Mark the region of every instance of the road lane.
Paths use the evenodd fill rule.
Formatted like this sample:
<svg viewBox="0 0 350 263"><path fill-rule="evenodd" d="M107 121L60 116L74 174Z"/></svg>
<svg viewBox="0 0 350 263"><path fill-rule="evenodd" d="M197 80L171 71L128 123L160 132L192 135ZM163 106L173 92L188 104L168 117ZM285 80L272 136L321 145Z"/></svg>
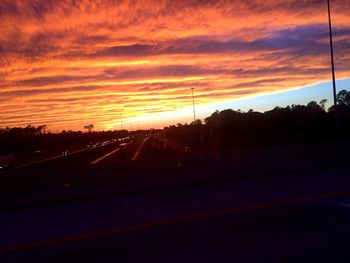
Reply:
<svg viewBox="0 0 350 263"><path fill-rule="evenodd" d="M98 150L101 148L116 144L118 143L116 142L109 142L111 143L106 143L106 144L95 147L85 148L71 152L69 152L66 156L62 154L55 156L47 158L33 162L21 165L14 167L17 169L31 167L39 165L45 165L45 163L49 163L51 161L57 161L65 159L63 158L67 159L69 157L74 156L78 154L94 151Z"/></svg>
<svg viewBox="0 0 350 263"><path fill-rule="evenodd" d="M18 168L38 168L66 166L78 164L88 164L102 156L103 156L113 150L119 145L119 142L112 142L107 144L96 147L83 149L69 153L66 155L61 155L46 159L18 167Z"/></svg>
<svg viewBox="0 0 350 263"><path fill-rule="evenodd" d="M214 261L256 262L263 257L268 262L299 262L299 255L306 262L319 262L327 252L334 262L342 262L336 255L347 256L350 233L348 225L350 218L350 198L348 194L350 183L347 154L338 150L331 161L322 159L323 153L312 155L308 145L300 149L286 148L296 155L286 154L282 156L275 149L261 151L241 153L239 167L232 153L225 153L202 155L191 155L173 158L152 159L135 162L118 162L105 165L70 167L64 170L50 169L58 173L54 176L38 176L35 169L31 178L27 173L22 177L9 173L3 186L2 201L5 208L0 217L0 246L4 249L24 246L26 249L0 255L0 262L19 262L23 261L44 262L52 261L62 254L69 258L58 258L56 262L73 261L74 255L87 262L92 262L103 259L117 259L121 261L138 262L146 259L155 262L171 261L176 262L187 260L200 261L207 259ZM251 177L221 180L226 176L236 176L240 173ZM288 165L292 159L293 169ZM24 202L27 206L17 207ZM102 156L100 151L95 159ZM302 154L311 157L305 159ZM209 179L206 183L198 183Z"/></svg>
<svg viewBox="0 0 350 263"><path fill-rule="evenodd" d="M170 218L157 221L112 228L97 231L87 232L81 234L63 237L61 238L44 240L44 241L16 245L11 247L6 247L0 248L0 254L10 253L22 250L39 248L55 244L58 244L67 242L106 236L140 230L159 227L167 225L171 225L186 222L202 220L212 218L225 216L238 213L248 213L255 210L268 209L280 206L285 206L293 204L314 201L331 200L335 198L350 196L350 189L349 191L339 192L332 192L314 196L303 196L293 199L281 200L270 202L253 204L248 206L242 207L230 208L207 212L207 213L192 214L181 217ZM336 204L339 202L327 201L322 201L328 204ZM348 209L349 205L346 206Z"/></svg>
<svg viewBox="0 0 350 263"><path fill-rule="evenodd" d="M147 192L129 195L124 195L50 207L41 207L2 213L0 219L0 246L4 252L28 250L30 255L40 256L48 246L56 253L60 253L62 247L78 249L81 253L93 250L101 256L105 252L100 243L114 248L106 252L109 256L121 243L128 252L134 251L136 245L140 255L155 256L151 253L159 253L164 256L163 252L156 252L155 248L174 251L171 247L182 250L181 243L196 249L196 245L188 239L200 242L206 241L205 246L214 245L208 236L219 234L217 243L223 244L228 237L233 243L240 241L234 239L235 235L243 229L248 232L252 243L257 238L250 229L263 221L270 236L278 236L283 224L283 230L289 233L299 226L298 231L305 231L305 239L309 233L306 228L320 224L320 230L327 226L327 231L333 231L334 223L339 227L345 227L344 223L349 217L343 214L350 210L345 207L334 206L322 203L342 199L339 203L346 203L350 200L349 191L350 180L347 169L339 170L310 172L287 176L263 178L199 186L154 192ZM319 235L323 233L318 229L312 235ZM151 244L156 244L149 250L143 250ZM337 229L338 236L345 229ZM300 246L308 245L300 240ZM17 254L12 254L13 258L18 260ZM168 244L169 239L176 243ZM244 247L245 251L249 251L249 247ZM313 184L317 179L317 187ZM119 242L111 242L111 238ZM328 221L333 219L333 225ZM260 237L260 242L265 242Z"/></svg>
<svg viewBox="0 0 350 263"><path fill-rule="evenodd" d="M120 153L122 150L126 150L130 144L134 143L134 141L131 141L127 143L121 143L117 149L110 151L112 152L107 153L91 162L89 163L91 164L95 164L99 163L103 161L105 162L109 160L108 159L113 161L113 157L114 155L114 158L116 153Z"/></svg>

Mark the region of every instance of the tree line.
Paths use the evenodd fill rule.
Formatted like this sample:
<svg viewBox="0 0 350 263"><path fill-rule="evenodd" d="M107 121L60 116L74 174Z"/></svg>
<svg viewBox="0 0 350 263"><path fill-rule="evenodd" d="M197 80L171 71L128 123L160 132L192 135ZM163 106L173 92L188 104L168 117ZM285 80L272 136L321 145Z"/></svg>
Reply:
<svg viewBox="0 0 350 263"><path fill-rule="evenodd" d="M258 112L251 110L245 112L238 110L227 109L220 111L216 111L203 121L197 120L189 124L182 124L172 125L164 129L166 136L181 142L186 145L203 150L228 149L237 146L245 146L249 147L270 145L275 144L282 144L299 143L334 139L336 134L338 138L347 138L350 130L350 91L342 90L337 95L337 114L339 126L338 132L335 129L335 107L333 106L326 110L325 107L326 100L322 100L318 103L313 100L306 105L294 105L283 107L276 107L271 110L263 112Z"/></svg>

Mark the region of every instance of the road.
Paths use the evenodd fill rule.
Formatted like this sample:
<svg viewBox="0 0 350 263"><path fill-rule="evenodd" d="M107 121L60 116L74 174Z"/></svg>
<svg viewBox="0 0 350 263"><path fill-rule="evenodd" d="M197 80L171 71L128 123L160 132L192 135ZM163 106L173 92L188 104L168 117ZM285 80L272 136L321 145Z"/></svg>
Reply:
<svg viewBox="0 0 350 263"><path fill-rule="evenodd" d="M53 156L16 166L17 169L22 168L35 168L52 167L67 166L81 164L90 164L94 165L103 163L114 162L122 160L134 160L151 158L155 158L161 156L166 156L180 154L171 147L165 147L164 142L153 136L143 137L145 136L139 136L133 140L129 140L122 142L112 142L93 148L86 148L70 152L66 155L61 154Z"/></svg>
<svg viewBox="0 0 350 263"><path fill-rule="evenodd" d="M32 162L26 163L15 167L16 169L27 168L33 168L54 167L74 165L81 164L93 164L110 162L114 162L118 160L125 159L130 159L134 156L135 152L135 148L139 147L141 140L142 142L143 137L139 138L136 138L135 141L129 140L122 142L112 142L96 147L92 148L86 148L67 153L67 155L62 154L53 156ZM123 158L120 158L121 153L120 149L122 148L124 151L124 154ZM125 154L126 150L128 154Z"/></svg>
<svg viewBox="0 0 350 263"><path fill-rule="evenodd" d="M41 167L30 169L15 169L2 174L0 188L0 262L71 262L82 261L91 262L112 260L124 262L177 262L181 261L230 262L349 262L350 258L348 246L350 242L350 181L348 144L316 144L243 150L217 153L163 156L155 154L158 150L164 154L164 147L149 138L122 147L133 147L134 156L139 152L137 159L123 162L111 161L120 150L121 145L112 147L92 159L87 158L91 164L83 163L74 165ZM149 152L152 158L146 158Z"/></svg>
<svg viewBox="0 0 350 263"><path fill-rule="evenodd" d="M122 262L177 262L181 261L230 262L349 262L350 256L348 246L350 239L349 221L350 217L350 178L348 169L336 169L330 172L320 171L281 176L261 177L248 180L232 181L196 186L107 197L100 199L10 211L1 214L0 262L65 262L82 261L91 262L111 260L118 260Z"/></svg>

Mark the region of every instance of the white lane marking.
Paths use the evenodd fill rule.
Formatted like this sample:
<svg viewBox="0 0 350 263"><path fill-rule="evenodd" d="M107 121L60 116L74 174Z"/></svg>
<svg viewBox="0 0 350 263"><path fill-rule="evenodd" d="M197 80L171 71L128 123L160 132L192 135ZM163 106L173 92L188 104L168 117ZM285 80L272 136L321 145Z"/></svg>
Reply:
<svg viewBox="0 0 350 263"><path fill-rule="evenodd" d="M120 148L118 148L114 150L113 151L108 153L101 157L89 163L91 164L95 164L110 156L111 155L120 150Z"/></svg>
<svg viewBox="0 0 350 263"><path fill-rule="evenodd" d="M19 168L23 168L37 164L38 164L53 160L65 157L67 157L67 156L59 155L57 156L56 156L41 160L25 164L14 167L15 169ZM94 150L95 149L109 145L114 143L116 142L112 142L110 143L106 143L108 144L98 146L94 148L90 148L78 150L69 153L68 156L86 151Z"/></svg>
<svg viewBox="0 0 350 263"><path fill-rule="evenodd" d="M91 164L95 164L110 156L111 155L120 150L120 147L116 149L111 152L110 152L95 160L89 163ZM122 143L118 146L124 146L124 147L132 143L134 141L131 141L127 143Z"/></svg>
<svg viewBox="0 0 350 263"><path fill-rule="evenodd" d="M140 152L146 141L150 139L151 137L149 136L145 138L142 142L140 146L134 155L132 159L133 160L137 160L140 154Z"/></svg>
<svg viewBox="0 0 350 263"><path fill-rule="evenodd" d="M320 201L317 203L327 204L337 206L346 208L350 208L350 204L348 203L336 201Z"/></svg>

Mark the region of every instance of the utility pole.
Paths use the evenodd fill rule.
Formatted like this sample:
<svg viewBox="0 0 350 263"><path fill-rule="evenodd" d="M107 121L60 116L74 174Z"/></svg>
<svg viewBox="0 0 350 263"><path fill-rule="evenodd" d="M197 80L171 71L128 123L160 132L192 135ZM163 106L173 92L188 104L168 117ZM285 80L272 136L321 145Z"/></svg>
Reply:
<svg viewBox="0 0 350 263"><path fill-rule="evenodd" d="M121 130L123 130L122 121L122 113L120 113L120 122Z"/></svg>
<svg viewBox="0 0 350 263"><path fill-rule="evenodd" d="M332 31L331 17L331 13L330 0L327 0L328 8L328 12L329 32L330 47L331 59L332 73L333 91L334 109L335 121L335 125L336 133L338 133L339 129L338 111L337 108L336 89L335 69L334 60L333 40Z"/></svg>
<svg viewBox="0 0 350 263"><path fill-rule="evenodd" d="M194 95L194 88L191 88L192 94L193 109L193 111L194 123L196 121L195 110Z"/></svg>

